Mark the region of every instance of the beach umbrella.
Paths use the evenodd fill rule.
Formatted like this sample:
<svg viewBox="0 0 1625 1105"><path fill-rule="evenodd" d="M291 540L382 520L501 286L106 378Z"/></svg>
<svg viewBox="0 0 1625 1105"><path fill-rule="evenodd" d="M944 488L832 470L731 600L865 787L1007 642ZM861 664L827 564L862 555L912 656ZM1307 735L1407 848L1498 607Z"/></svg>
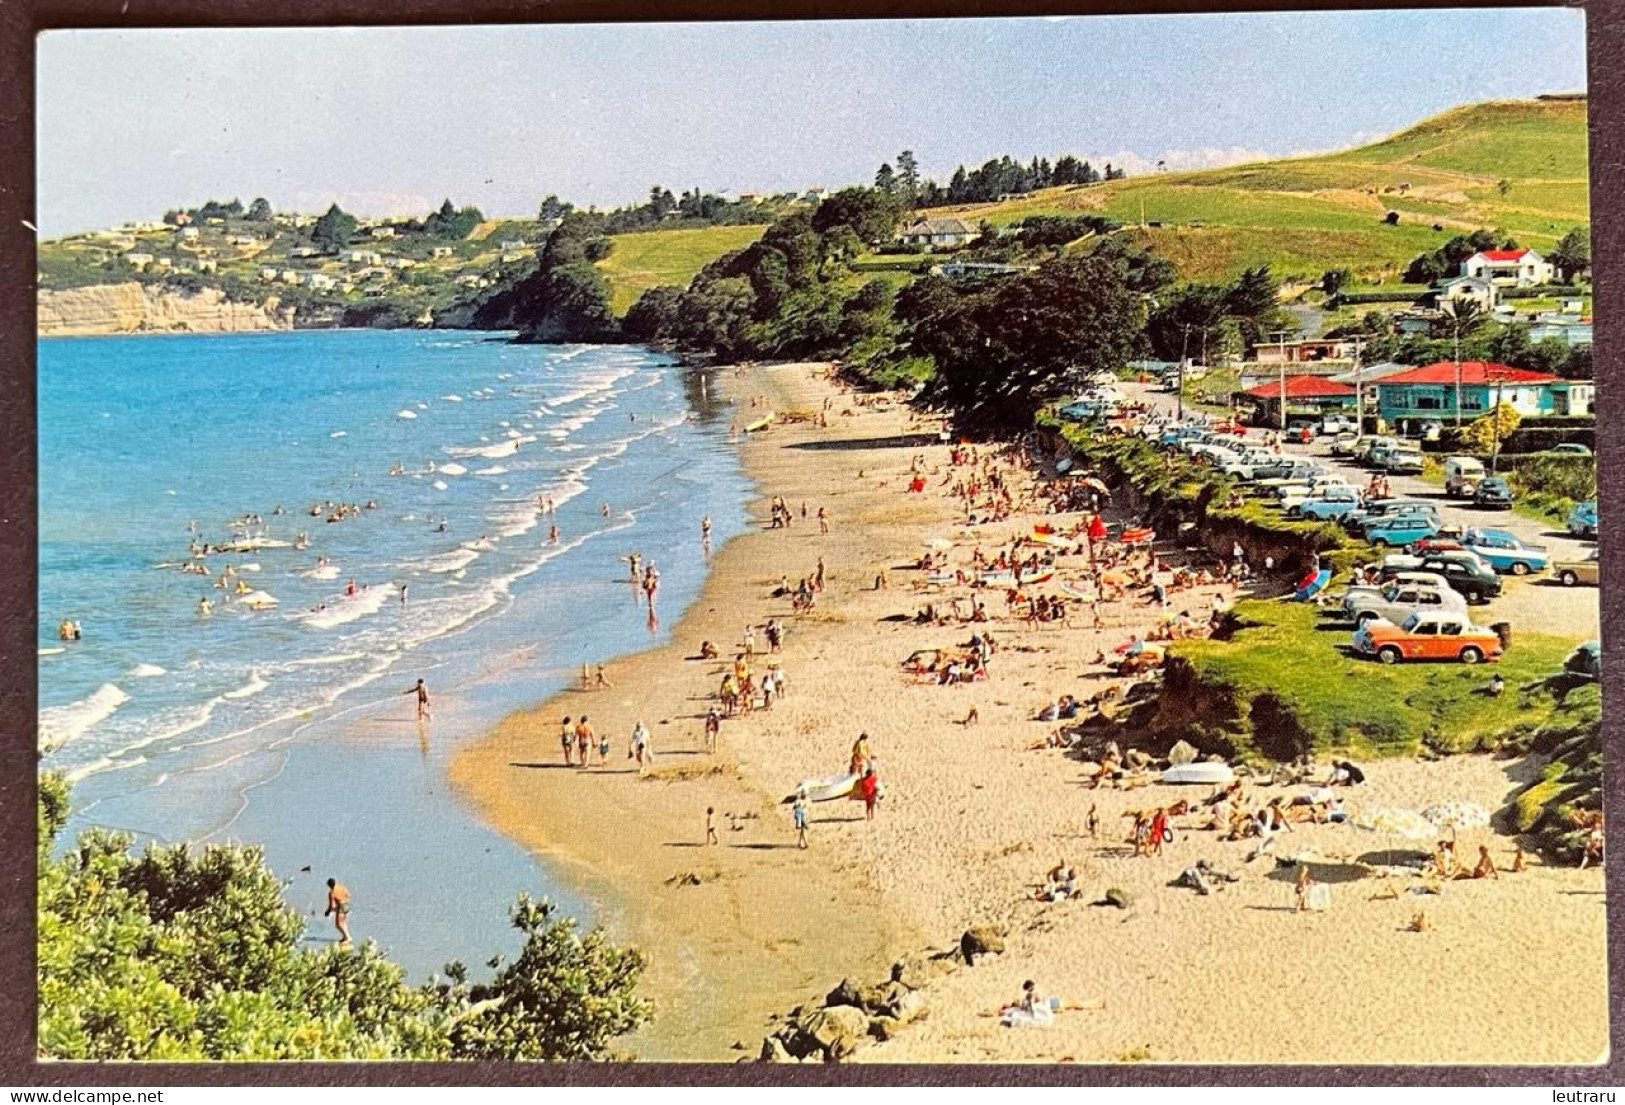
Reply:
<svg viewBox="0 0 1625 1105"><path fill-rule="evenodd" d="M1377 806L1362 810L1353 820L1354 826L1369 831L1413 840L1431 839L1436 836L1437 830L1434 824L1414 811L1398 808Z"/></svg>
<svg viewBox="0 0 1625 1105"><path fill-rule="evenodd" d="M1462 800L1456 800L1429 806L1422 811L1421 816L1427 821L1440 828L1475 829L1488 827L1490 820L1490 814L1484 807L1475 803Z"/></svg>

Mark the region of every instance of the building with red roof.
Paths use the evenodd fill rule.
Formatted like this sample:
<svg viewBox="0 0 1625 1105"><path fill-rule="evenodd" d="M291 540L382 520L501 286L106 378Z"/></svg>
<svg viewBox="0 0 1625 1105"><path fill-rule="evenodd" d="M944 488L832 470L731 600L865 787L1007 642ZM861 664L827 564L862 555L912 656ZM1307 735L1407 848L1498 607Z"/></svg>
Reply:
<svg viewBox="0 0 1625 1105"><path fill-rule="evenodd" d="M1591 415L1595 388L1590 380L1567 380L1549 374L1481 361L1441 361L1384 376L1375 383L1380 417L1404 431L1421 422L1469 420L1481 416L1498 403L1512 406L1522 416L1582 417Z"/></svg>
<svg viewBox="0 0 1625 1105"><path fill-rule="evenodd" d="M1529 286L1551 284L1556 280L1555 267L1533 249L1484 250L1476 253L1462 262L1460 270L1462 276L1488 280L1494 285Z"/></svg>
<svg viewBox="0 0 1625 1105"><path fill-rule="evenodd" d="M1353 410L1358 394L1356 387L1319 375L1295 375L1262 384L1238 393L1238 398L1251 403L1253 408L1252 420L1255 425L1280 425L1281 405L1284 390L1288 422L1293 415L1319 417L1330 411Z"/></svg>

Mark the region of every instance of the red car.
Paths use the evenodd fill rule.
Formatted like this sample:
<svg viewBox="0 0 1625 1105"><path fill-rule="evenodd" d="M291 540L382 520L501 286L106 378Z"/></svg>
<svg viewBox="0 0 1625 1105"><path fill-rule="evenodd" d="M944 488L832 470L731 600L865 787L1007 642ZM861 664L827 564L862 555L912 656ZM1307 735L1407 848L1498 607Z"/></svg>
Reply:
<svg viewBox="0 0 1625 1105"><path fill-rule="evenodd" d="M1216 423L1211 428L1212 432L1226 433L1238 436L1245 436L1248 432L1247 428L1239 423L1227 420Z"/></svg>
<svg viewBox="0 0 1625 1105"><path fill-rule="evenodd" d="M1455 537L1441 535L1421 539L1410 546L1411 555L1422 556L1433 552L1454 551L1466 549Z"/></svg>

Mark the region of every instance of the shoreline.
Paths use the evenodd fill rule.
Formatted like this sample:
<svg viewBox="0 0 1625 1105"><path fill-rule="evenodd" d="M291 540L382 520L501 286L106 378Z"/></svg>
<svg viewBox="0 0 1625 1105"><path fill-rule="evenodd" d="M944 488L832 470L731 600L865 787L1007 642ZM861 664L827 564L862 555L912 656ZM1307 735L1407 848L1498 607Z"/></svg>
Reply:
<svg viewBox="0 0 1625 1105"><path fill-rule="evenodd" d="M972 626L916 626L907 616L933 597L901 570L876 591L876 572L906 567L930 542L997 550L1039 519L1019 504L1008 521L969 526L945 488L947 449L904 409L859 406L804 364L714 373L746 420L748 395L767 395L778 411L835 399L828 430L785 424L740 447L760 494L752 510L758 528L728 543L669 646L610 664L611 691L568 692L513 716L455 758L451 780L490 826L559 862L613 905L601 917L613 936L646 952L656 1020L628 1042L639 1058L729 1060L751 1055L784 1013L847 978L880 979L895 959L951 945L968 926L993 925L1008 931L1007 953L931 984L929 1018L855 1057L861 1061L1587 1063L1607 1054L1607 979L1594 969L1607 945L1599 872L1537 866L1500 880L1449 885L1444 896L1382 900L1379 880L1333 887L1336 907L1326 914L1295 914L1290 880L1270 857L1246 863L1252 842L1221 842L1180 818L1165 856L1132 859L1117 844L1124 810L1202 797L1183 787L1086 790L1077 762L1039 744L1052 728L1032 717L1060 692L1088 694L1120 681L1087 659L1156 620L1149 608L1121 604L1105 629L1036 625L1001 615L998 593L984 592L1000 647L987 682L943 687L907 678L898 663L915 649L962 645ZM770 711L726 722L714 763L701 749L700 719L724 667L689 659L708 638L729 658L744 628L776 615L786 621L789 694ZM1416 808L1448 797L1499 808L1530 764L1470 754L1443 760L1378 760L1354 801ZM810 850L799 852L780 797L803 777L840 771L855 735L867 729L889 793L872 824L842 802L811 806ZM1025 977L1049 992L1101 1006L1038 1032L1002 1030L987 1012L1018 996ZM558 769L558 719L585 711L612 742L610 771ZM1395 843L1344 826L1300 825L1285 849L1348 857ZM791 618L788 603L767 597L781 576L809 576L819 556L828 562L830 585L812 614ZM820 537L814 521L765 530L766 495L830 508L833 533ZM1057 857L1078 867L1086 901L1041 904L1031 895ZM655 780L621 773L627 732L641 716L657 748ZM1200 858L1242 875L1212 898L1168 884ZM1126 890L1135 904L1125 911L1090 907L1108 887ZM703 847L705 805L716 805L723 847ZM915 455L930 471L925 495L904 494ZM1406 923L1425 908L1435 931L1410 933ZM1567 1008L1564 1018L1529 1018L1539 1008ZM1486 834L1502 863L1511 841ZM1098 805L1099 840L1084 827ZM667 885L692 871L700 886ZM981 724L962 724L974 704Z"/></svg>

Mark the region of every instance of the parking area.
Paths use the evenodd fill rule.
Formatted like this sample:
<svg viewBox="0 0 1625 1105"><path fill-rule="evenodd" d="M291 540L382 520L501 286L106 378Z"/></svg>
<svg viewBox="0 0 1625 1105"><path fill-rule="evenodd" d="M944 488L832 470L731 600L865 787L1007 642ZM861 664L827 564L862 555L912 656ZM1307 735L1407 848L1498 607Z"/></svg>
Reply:
<svg viewBox="0 0 1625 1105"><path fill-rule="evenodd" d="M1569 638L1596 638L1600 633L1600 605L1598 588L1587 584L1567 588L1550 572L1519 578L1506 575L1503 594L1486 607L1475 607L1475 619L1482 622L1507 621L1518 629L1554 634ZM1573 538L1561 525L1548 524L1510 511L1475 507L1470 501L1448 498L1442 487L1415 476L1395 475L1388 478L1394 495L1433 501L1446 526L1492 528L1509 531L1525 542L1546 548L1553 562L1584 559L1596 545L1594 540ZM1330 453L1330 439L1318 439L1309 445L1283 444L1283 453L1309 457L1355 486L1364 487L1372 471ZM1141 403L1171 417L1177 411L1176 396L1137 383L1122 385L1130 401ZM1247 438L1261 440L1264 430L1250 430Z"/></svg>

